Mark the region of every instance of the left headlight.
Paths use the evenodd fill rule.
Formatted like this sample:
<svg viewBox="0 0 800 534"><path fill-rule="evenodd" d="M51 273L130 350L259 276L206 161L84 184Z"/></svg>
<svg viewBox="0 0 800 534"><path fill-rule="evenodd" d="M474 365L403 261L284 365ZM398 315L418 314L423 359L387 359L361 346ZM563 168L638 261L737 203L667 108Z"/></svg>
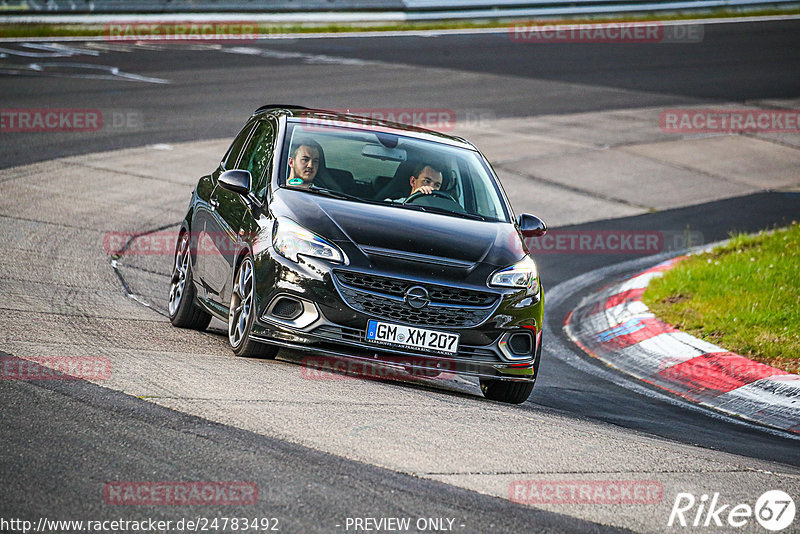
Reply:
<svg viewBox="0 0 800 534"><path fill-rule="evenodd" d="M343 254L337 246L287 218L278 218L276 225L276 229L273 236L273 246L278 253L294 262L298 262L301 255L342 263L344 259Z"/></svg>
<svg viewBox="0 0 800 534"><path fill-rule="evenodd" d="M524 259L511 266L499 270L492 274L489 281L489 285L493 286L517 288L527 288L529 293L534 293L538 292L539 286L538 273L536 265L534 261L530 256L526 256Z"/></svg>

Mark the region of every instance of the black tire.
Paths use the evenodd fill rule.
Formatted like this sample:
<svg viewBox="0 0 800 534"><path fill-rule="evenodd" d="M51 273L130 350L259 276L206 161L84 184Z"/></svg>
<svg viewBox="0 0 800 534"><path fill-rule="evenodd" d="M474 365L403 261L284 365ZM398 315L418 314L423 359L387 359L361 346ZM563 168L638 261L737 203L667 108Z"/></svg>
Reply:
<svg viewBox="0 0 800 534"><path fill-rule="evenodd" d="M512 404L520 404L524 402L529 398L534 386L534 382L517 382L480 378L480 384L481 390L485 398L501 402Z"/></svg>
<svg viewBox="0 0 800 534"><path fill-rule="evenodd" d="M170 321L174 327L202 330L206 330L211 320L212 316L197 305L195 301L196 291L192 280L191 263L189 259L189 233L182 233L176 245L175 257L173 265L168 302L168 310Z"/></svg>
<svg viewBox="0 0 800 534"><path fill-rule="evenodd" d="M254 272L253 261L250 256L245 256L236 268L234 282L229 309L228 328L228 341L235 355L243 357L256 357L272 359L278 354L279 347L258 342L251 339L250 334L256 312L254 304Z"/></svg>

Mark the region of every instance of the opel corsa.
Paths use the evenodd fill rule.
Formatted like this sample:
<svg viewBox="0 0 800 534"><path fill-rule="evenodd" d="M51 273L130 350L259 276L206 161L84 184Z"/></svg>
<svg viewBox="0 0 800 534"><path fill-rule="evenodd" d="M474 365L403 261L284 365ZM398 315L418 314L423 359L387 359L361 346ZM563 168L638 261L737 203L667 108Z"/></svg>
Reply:
<svg viewBox="0 0 800 534"><path fill-rule="evenodd" d="M443 371L477 377L486 398L517 404L529 398L537 375L542 347L543 293L535 263L526 246L525 237L544 235L546 228L541 219L525 213L516 218L497 177L484 156L468 141L428 130L346 114L274 104L257 109L228 149L217 169L197 182L177 242L169 290L168 312L173 326L205 330L213 316L227 322L227 338L235 355L274 358L280 348L401 368L408 372L432 377ZM412 192L412 183L424 175L428 187Z"/></svg>

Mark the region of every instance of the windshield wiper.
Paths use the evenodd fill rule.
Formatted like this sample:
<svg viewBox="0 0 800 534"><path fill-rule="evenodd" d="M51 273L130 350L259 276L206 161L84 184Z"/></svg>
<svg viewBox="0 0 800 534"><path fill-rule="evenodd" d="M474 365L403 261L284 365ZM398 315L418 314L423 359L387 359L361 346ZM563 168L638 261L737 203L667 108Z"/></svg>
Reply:
<svg viewBox="0 0 800 534"><path fill-rule="evenodd" d="M361 201L363 199L359 197L342 192L329 189L313 185L311 185L307 190L328 196L342 199L355 200Z"/></svg>
<svg viewBox="0 0 800 534"><path fill-rule="evenodd" d="M487 219L481 215L468 213L469 212L458 212L435 206L425 206L413 204L394 204L409 209L414 209L420 211L456 216L458 217L476 220L486 221Z"/></svg>
<svg viewBox="0 0 800 534"><path fill-rule="evenodd" d="M448 210L444 208L432 207L434 212L442 214L453 215L459 217L468 219L485 221L487 219L481 215L464 212L460 212Z"/></svg>
<svg viewBox="0 0 800 534"><path fill-rule="evenodd" d="M381 202L364 198L339 191L312 185L307 190L322 195L340 199L357 201L358 202L374 204L382 204Z"/></svg>

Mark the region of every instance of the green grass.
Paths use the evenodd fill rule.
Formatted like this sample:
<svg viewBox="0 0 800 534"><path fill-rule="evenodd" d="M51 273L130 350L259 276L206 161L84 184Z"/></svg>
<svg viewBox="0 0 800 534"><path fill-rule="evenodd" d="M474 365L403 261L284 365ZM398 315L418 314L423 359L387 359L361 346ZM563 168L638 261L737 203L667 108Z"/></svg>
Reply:
<svg viewBox="0 0 800 534"><path fill-rule="evenodd" d="M726 244L710 252L684 259L662 277L652 281L644 294L644 301L658 317L684 331L744 356L793 373L800 373L800 225L795 221L790 227L754 235L736 235Z"/></svg>
<svg viewBox="0 0 800 534"><path fill-rule="evenodd" d="M426 22L396 23L380 23L322 24L318 23L300 24L258 24L258 33L263 35L289 33L338 33L360 31L401 31L455 29L506 28L511 24L547 25L566 24L651 21L660 20L678 20L751 16L792 15L800 14L800 8L794 7L787 9L721 9L698 11L653 13L641 13L589 16L579 16L568 18L508 19L466 21L456 20L445 20ZM85 37L102 36L106 34L105 24L10 24L0 24L0 38L43 37ZM241 22L247 22L247 15L243 13ZM187 20L191 20L191 14L187 14Z"/></svg>

